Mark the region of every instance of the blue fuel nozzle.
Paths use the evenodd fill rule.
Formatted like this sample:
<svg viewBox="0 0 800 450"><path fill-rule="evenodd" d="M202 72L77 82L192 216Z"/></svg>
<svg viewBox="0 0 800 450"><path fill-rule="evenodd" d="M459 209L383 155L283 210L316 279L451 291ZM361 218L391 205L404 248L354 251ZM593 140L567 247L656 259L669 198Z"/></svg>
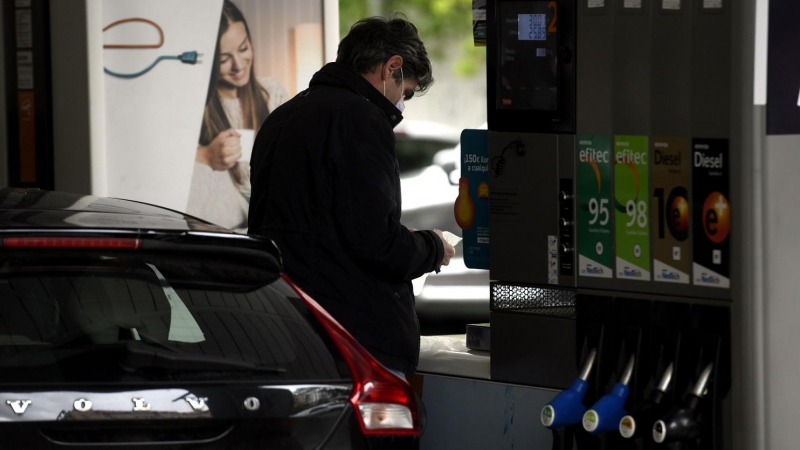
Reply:
<svg viewBox="0 0 800 450"><path fill-rule="evenodd" d="M588 387L588 378L595 360L596 354L596 350L592 349L589 354L579 375L573 382L569 388L561 392L549 403L542 409L541 416L542 424L549 429L553 429L579 423L587 409L582 403Z"/></svg>
<svg viewBox="0 0 800 450"><path fill-rule="evenodd" d="M629 394L630 390L628 386L632 373L634 365L634 358L632 355L619 382L616 383L610 392L598 400L595 405L584 414L582 421L585 430L594 435L607 431L618 430L620 421L627 413L624 408L625 403Z"/></svg>

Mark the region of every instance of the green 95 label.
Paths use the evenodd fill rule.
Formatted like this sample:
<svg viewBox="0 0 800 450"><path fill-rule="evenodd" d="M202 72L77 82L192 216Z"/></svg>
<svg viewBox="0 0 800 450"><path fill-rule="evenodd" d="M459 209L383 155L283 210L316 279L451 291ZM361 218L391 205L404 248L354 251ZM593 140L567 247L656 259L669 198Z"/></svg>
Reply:
<svg viewBox="0 0 800 450"><path fill-rule="evenodd" d="M579 135L577 151L577 199L578 259L579 277L613 278L614 255L612 246L613 230L613 211L611 181L612 181L613 158L611 146L611 136L597 135Z"/></svg>

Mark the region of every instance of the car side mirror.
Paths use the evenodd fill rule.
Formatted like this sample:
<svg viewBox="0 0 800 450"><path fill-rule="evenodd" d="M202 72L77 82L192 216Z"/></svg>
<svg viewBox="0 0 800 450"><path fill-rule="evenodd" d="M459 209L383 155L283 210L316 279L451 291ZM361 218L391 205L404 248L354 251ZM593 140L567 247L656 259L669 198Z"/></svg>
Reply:
<svg viewBox="0 0 800 450"><path fill-rule="evenodd" d="M461 177L460 171L453 163L453 167L449 168L445 165L445 170L448 174L449 181L451 185L458 185L460 177Z"/></svg>

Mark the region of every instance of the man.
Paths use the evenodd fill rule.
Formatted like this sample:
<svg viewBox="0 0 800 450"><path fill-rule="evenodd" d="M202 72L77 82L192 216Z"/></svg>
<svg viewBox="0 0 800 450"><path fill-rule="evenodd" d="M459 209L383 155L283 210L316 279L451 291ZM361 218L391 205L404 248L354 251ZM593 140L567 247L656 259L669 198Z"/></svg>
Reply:
<svg viewBox="0 0 800 450"><path fill-rule="evenodd" d="M339 45L336 62L325 65L312 79L308 88L274 111L263 124L257 136L251 161L252 194L249 213L249 232L272 238L281 250L286 273L314 298L384 365L400 376L414 372L418 360L420 335L410 280L448 264L455 249L443 239L442 232L409 230L400 223L401 209L399 170L394 152L395 140L392 129L402 120L403 102L418 92L423 92L433 83L431 62L414 25L401 17L364 19L355 24Z"/></svg>

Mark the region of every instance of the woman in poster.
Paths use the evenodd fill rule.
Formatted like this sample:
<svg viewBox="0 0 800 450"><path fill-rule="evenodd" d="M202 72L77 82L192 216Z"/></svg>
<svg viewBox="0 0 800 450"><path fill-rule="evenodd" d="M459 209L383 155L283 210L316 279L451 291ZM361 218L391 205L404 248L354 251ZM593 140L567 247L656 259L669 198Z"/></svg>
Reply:
<svg viewBox="0 0 800 450"><path fill-rule="evenodd" d="M250 178L249 155L252 149L253 137L270 112L289 98L287 91L274 79L269 77L254 77L254 53L249 29L242 13L230 0L224 0L218 38L194 169L187 208L187 213L239 232L246 232L250 195Z"/></svg>

